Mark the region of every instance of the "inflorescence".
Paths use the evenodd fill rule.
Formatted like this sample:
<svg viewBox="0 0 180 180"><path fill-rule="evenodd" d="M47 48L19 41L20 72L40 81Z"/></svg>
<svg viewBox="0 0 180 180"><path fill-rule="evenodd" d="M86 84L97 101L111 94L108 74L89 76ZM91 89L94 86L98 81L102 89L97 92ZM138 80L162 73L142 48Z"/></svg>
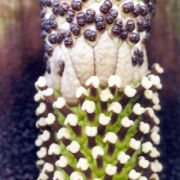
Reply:
<svg viewBox="0 0 180 180"><path fill-rule="evenodd" d="M39 117L35 126L41 131L35 143L39 149L37 153L38 158L37 165L40 170L39 180L45 180L49 179L58 180L62 180L67 178L71 180L95 179L97 180L102 179L106 180L117 179L142 180L159 179L158 173L162 171L163 167L159 161L160 153L157 148L160 142L159 127L160 121L155 112L161 109L158 92L162 87L161 81L159 75L163 73L163 69L158 64L154 64L149 74L141 80L139 84L129 84L125 88L121 88L121 79L115 75L110 76L107 87L105 88L100 87L100 80L95 76L90 77L86 82L86 85L78 88L76 92L76 97L80 102L75 106L67 104L64 98L47 85L46 79L40 76L35 85L37 89L37 93L34 98L39 104L36 113Z"/></svg>

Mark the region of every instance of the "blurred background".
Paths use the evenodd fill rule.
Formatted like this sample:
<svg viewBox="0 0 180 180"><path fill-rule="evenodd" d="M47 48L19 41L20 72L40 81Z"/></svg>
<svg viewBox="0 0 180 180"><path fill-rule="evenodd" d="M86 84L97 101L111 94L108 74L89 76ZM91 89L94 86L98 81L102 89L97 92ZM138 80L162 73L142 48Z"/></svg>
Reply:
<svg viewBox="0 0 180 180"><path fill-rule="evenodd" d="M35 166L35 159L36 159L34 142L37 132L34 126L36 118L34 114L36 105L33 101L33 96L35 92L34 83L38 76L43 74L45 68L42 59L43 55L42 42L40 36L40 21L38 0L0 0L0 180L35 180L37 176L37 170ZM160 146L162 154L161 159L164 165L164 170L160 179L171 180L180 180L180 89L180 29L180 0L158 0L157 5L156 15L153 22L152 37L148 45L148 52L150 63L158 62L164 67L165 71L163 78L164 89L161 93L162 110L159 114L161 121L161 128L162 142Z"/></svg>

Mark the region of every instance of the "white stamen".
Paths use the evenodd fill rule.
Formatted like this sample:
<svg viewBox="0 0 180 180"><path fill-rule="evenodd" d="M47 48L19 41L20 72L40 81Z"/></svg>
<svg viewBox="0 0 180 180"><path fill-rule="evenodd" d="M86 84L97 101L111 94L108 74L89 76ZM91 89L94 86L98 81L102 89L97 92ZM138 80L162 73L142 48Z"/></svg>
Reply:
<svg viewBox="0 0 180 180"><path fill-rule="evenodd" d="M65 99L63 97L59 97L53 104L53 107L56 108L60 109L64 107L66 103Z"/></svg>
<svg viewBox="0 0 180 180"><path fill-rule="evenodd" d="M35 81L35 86L41 88L45 87L47 84L47 82L45 78L46 77L40 76L36 82Z"/></svg>
<svg viewBox="0 0 180 180"><path fill-rule="evenodd" d="M150 136L152 141L153 141L154 144L159 145L160 143L160 136L157 131L153 131L151 134L151 136Z"/></svg>
<svg viewBox="0 0 180 180"><path fill-rule="evenodd" d="M129 179L133 180L137 180L141 175L138 171L137 173L133 168L128 174Z"/></svg>
<svg viewBox="0 0 180 180"><path fill-rule="evenodd" d="M88 126L85 128L85 132L87 136L91 137L95 137L97 134L97 127L94 127Z"/></svg>
<svg viewBox="0 0 180 180"><path fill-rule="evenodd" d="M138 162L139 166L140 166L145 169L148 168L149 164L151 163L143 157L141 157L143 156L139 157L139 161Z"/></svg>
<svg viewBox="0 0 180 180"><path fill-rule="evenodd" d="M150 125L148 123L140 122L139 124L139 128L142 133L144 134L148 134L150 131Z"/></svg>
<svg viewBox="0 0 180 180"><path fill-rule="evenodd" d="M129 145L132 149L136 150L140 149L141 143L141 141L136 140L133 138L131 138L130 141L130 145Z"/></svg>
<svg viewBox="0 0 180 180"><path fill-rule="evenodd" d="M141 84L144 89L150 89L152 87L152 83L147 77L143 77L141 81Z"/></svg>
<svg viewBox="0 0 180 180"><path fill-rule="evenodd" d="M45 147L41 147L39 151L37 151L37 157L40 159L44 158L47 154L47 149Z"/></svg>
<svg viewBox="0 0 180 180"><path fill-rule="evenodd" d="M142 115L145 111L145 109L138 103L136 103L133 107L133 113L137 115Z"/></svg>
<svg viewBox="0 0 180 180"><path fill-rule="evenodd" d="M48 155L60 155L61 152L60 147L58 144L52 143L54 144L51 144L48 151Z"/></svg>
<svg viewBox="0 0 180 180"><path fill-rule="evenodd" d="M85 171L89 168L89 164L87 160L88 159L82 158L80 158L77 164L77 168L79 168L83 171Z"/></svg>
<svg viewBox="0 0 180 180"><path fill-rule="evenodd" d="M38 116L45 112L46 110L46 104L42 102L41 102L37 108L36 111L36 115Z"/></svg>
<svg viewBox="0 0 180 180"><path fill-rule="evenodd" d="M88 91L83 87L79 87L76 91L76 98L79 98L83 95L88 96Z"/></svg>
<svg viewBox="0 0 180 180"><path fill-rule="evenodd" d="M157 105L161 102L160 101L158 93L154 93L152 100L152 102L156 105Z"/></svg>
<svg viewBox="0 0 180 180"><path fill-rule="evenodd" d="M121 151L118 155L118 159L121 164L125 164L129 161L130 157L131 156L127 155L124 151Z"/></svg>
<svg viewBox="0 0 180 180"><path fill-rule="evenodd" d="M146 178L148 177L142 176L137 180L149 180Z"/></svg>
<svg viewBox="0 0 180 180"><path fill-rule="evenodd" d="M124 92L126 96L130 98L135 96L136 92L137 92L136 89L135 89L128 85L126 85L125 89L124 87Z"/></svg>
<svg viewBox="0 0 180 180"><path fill-rule="evenodd" d="M162 171L163 169L163 167L161 163L157 160L151 163L151 168L153 172L158 173Z"/></svg>
<svg viewBox="0 0 180 180"><path fill-rule="evenodd" d="M111 119L110 117L105 115L106 114L101 113L99 116L99 120L98 118L100 124L104 126L108 125L110 123Z"/></svg>
<svg viewBox="0 0 180 180"><path fill-rule="evenodd" d="M155 63L154 65L153 63L153 66L157 72L157 73L162 74L164 73L164 69L161 67L159 63Z"/></svg>
<svg viewBox="0 0 180 180"><path fill-rule="evenodd" d="M100 94L100 97L101 101L106 102L112 99L113 99L113 95L111 93L109 89L104 89L106 90L102 90Z"/></svg>
<svg viewBox="0 0 180 180"><path fill-rule="evenodd" d="M52 96L53 94L54 93L52 88L47 88L47 89L42 91L43 96Z"/></svg>
<svg viewBox="0 0 180 180"><path fill-rule="evenodd" d="M122 126L126 128L128 128L134 124L134 123L131 119L130 121L128 117L124 117L121 122Z"/></svg>
<svg viewBox="0 0 180 180"><path fill-rule="evenodd" d="M68 159L64 156L62 156L58 159L60 160L57 160L55 164L57 167L64 168L68 165Z"/></svg>
<svg viewBox="0 0 180 180"><path fill-rule="evenodd" d="M108 86L111 87L115 87L120 88L121 86L121 78L119 76L115 75L111 75L108 80Z"/></svg>
<svg viewBox="0 0 180 180"><path fill-rule="evenodd" d="M59 130L57 134L57 138L60 139L64 139L62 138L69 139L70 139L70 134L67 128L63 128L59 129Z"/></svg>
<svg viewBox="0 0 180 180"><path fill-rule="evenodd" d="M148 100L149 98L149 100L153 98L153 94L154 95L152 90L147 89L144 91L144 95Z"/></svg>
<svg viewBox="0 0 180 180"><path fill-rule="evenodd" d="M51 125L54 124L54 123L56 119L55 115L53 113L49 113L47 117L46 116L45 120L47 124L47 125Z"/></svg>
<svg viewBox="0 0 180 180"><path fill-rule="evenodd" d="M151 150L150 155L151 156L149 157L156 158L160 157L160 152L156 149L158 148L153 147Z"/></svg>
<svg viewBox="0 0 180 180"><path fill-rule="evenodd" d="M54 171L54 167L53 164L47 162L44 164L43 171L46 172L46 171L49 172L53 172Z"/></svg>
<svg viewBox="0 0 180 180"><path fill-rule="evenodd" d="M159 175L155 173L153 173L150 177L150 179L156 180L160 180Z"/></svg>
<svg viewBox="0 0 180 180"><path fill-rule="evenodd" d="M104 149L103 148L99 146L94 146L96 147L93 147L92 151L92 155L95 160L98 156L103 156L104 154Z"/></svg>
<svg viewBox="0 0 180 180"><path fill-rule="evenodd" d="M81 109L84 111L85 111L90 114L94 113L96 108L96 107L94 102L89 100L85 100L82 105Z"/></svg>
<svg viewBox="0 0 180 180"><path fill-rule="evenodd" d="M47 175L43 172L42 171L37 179L38 180L48 180L49 179L48 175Z"/></svg>
<svg viewBox="0 0 180 180"><path fill-rule="evenodd" d="M42 140L45 142L49 140L50 139L50 135L51 135L49 131L48 130L44 130L42 135L41 136Z"/></svg>
<svg viewBox="0 0 180 180"><path fill-rule="evenodd" d="M159 76L153 75L152 74L148 76L148 79L151 81L152 85L156 86L156 87L160 86L158 85L161 84L161 81Z"/></svg>
<svg viewBox="0 0 180 180"><path fill-rule="evenodd" d="M109 111L111 111L117 114L118 114L122 111L122 107L120 103L116 102L114 102L110 104L108 110Z"/></svg>
<svg viewBox="0 0 180 180"><path fill-rule="evenodd" d="M148 153L152 150L153 146L151 142L148 141L148 142L143 143L142 146L142 150L144 153Z"/></svg>
<svg viewBox="0 0 180 180"><path fill-rule="evenodd" d="M107 175L111 176L115 175L117 171L117 167L113 165L109 164L108 163L105 170L106 174L109 174Z"/></svg>
<svg viewBox="0 0 180 180"><path fill-rule="evenodd" d="M35 94L34 99L35 100L33 101L38 102L43 99L44 99L44 98L41 91L39 91Z"/></svg>
<svg viewBox="0 0 180 180"><path fill-rule="evenodd" d="M41 135L38 135L37 139L35 140L35 144L38 148L39 147L43 144L43 139L42 141Z"/></svg>
<svg viewBox="0 0 180 180"><path fill-rule="evenodd" d="M53 180L65 180L64 174L60 171L56 170L54 173L53 178Z"/></svg>
<svg viewBox="0 0 180 180"><path fill-rule="evenodd" d="M76 141L72 141L70 145L67 146L67 150L73 153L77 153L80 149L80 146L78 142Z"/></svg>
<svg viewBox="0 0 180 180"><path fill-rule="evenodd" d="M43 166L45 162L44 160L37 160L36 163L37 168L39 166Z"/></svg>
<svg viewBox="0 0 180 180"><path fill-rule="evenodd" d="M84 180L84 179L81 173L76 171L74 171L70 176L70 180Z"/></svg>
<svg viewBox="0 0 180 180"><path fill-rule="evenodd" d="M40 127L45 127L47 125L44 117L40 117L38 121L36 122L36 126L38 129L40 125Z"/></svg>
<svg viewBox="0 0 180 180"><path fill-rule="evenodd" d="M74 114L68 114L65 120L64 124L67 125L69 124L71 126L76 126L78 122L78 117Z"/></svg>
<svg viewBox="0 0 180 180"><path fill-rule="evenodd" d="M115 144L118 138L116 134L112 132L108 132L105 136L103 140L103 142L108 142L112 144Z"/></svg>
<svg viewBox="0 0 180 180"><path fill-rule="evenodd" d="M98 77L96 76L92 76L86 81L85 85L89 87L91 84L94 88L98 88L100 83L100 81Z"/></svg>

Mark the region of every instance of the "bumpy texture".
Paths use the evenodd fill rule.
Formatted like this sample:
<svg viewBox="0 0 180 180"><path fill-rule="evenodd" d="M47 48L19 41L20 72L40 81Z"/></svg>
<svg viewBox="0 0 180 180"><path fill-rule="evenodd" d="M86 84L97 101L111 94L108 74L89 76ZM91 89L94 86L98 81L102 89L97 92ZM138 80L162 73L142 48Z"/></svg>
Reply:
<svg viewBox="0 0 180 180"><path fill-rule="evenodd" d="M160 144L159 125L160 121L154 112L160 109L158 91L162 87L158 73L162 73L163 69L156 63L152 68L151 74L149 74L141 80L139 84L133 84L125 86L122 91L118 91L121 86L121 79L115 75L109 77L108 81L108 85L105 89L100 87L100 81L98 77L93 76L85 82L86 87L79 87L76 91L76 96L79 101L79 105L73 106L67 104L64 98L51 88L47 87L47 82L44 77L40 77L35 84L38 91L34 99L40 103L36 113L40 117L36 125L42 132L38 137L35 143L39 148L37 155L39 159L36 163L40 170L39 180L52 179L57 180L70 179L74 180L93 179L103 179L107 180L114 179L132 180L141 179L159 179L158 173L162 171L162 166L158 159L160 154L156 146Z"/></svg>
<svg viewBox="0 0 180 180"><path fill-rule="evenodd" d="M55 0L41 0L40 2L42 9L41 15L42 19L41 23L42 31L42 36L45 42L45 56L44 58L47 64L47 72L45 76L48 81L48 85L55 88L62 93L62 95L68 103L73 104L78 102L75 96L75 91L80 85L84 85L87 79L94 75L100 79L101 86L106 87L109 76L114 74L120 76L122 83L122 87L134 81L138 81L148 73L148 65L144 41L148 38L151 27L151 19L154 13L155 0L125 0L121 1L115 0L90 0L86 1L80 0L65 1Z"/></svg>
<svg viewBox="0 0 180 180"><path fill-rule="evenodd" d="M96 180L100 179L109 180L124 179L135 180L160 179L158 174L163 168L159 160L160 153L157 148L160 142L159 127L160 121L155 112L161 109L158 92L162 87L159 75L163 73L163 70L159 64L154 64L149 72L145 46L145 41L148 37L151 26L151 19L154 13L155 0L125 0L121 1L111 0L88 1L82 0L63 1L57 0L41 0L40 2L42 9L41 16L42 36L45 42L45 59L47 66L45 75L39 78L35 84L37 91L34 100L40 103L35 114L40 117L37 122L36 125L41 131L35 143L39 149L37 153L38 158L37 165L40 170L39 180L53 179L54 180L81 180L85 179L92 180Z"/></svg>

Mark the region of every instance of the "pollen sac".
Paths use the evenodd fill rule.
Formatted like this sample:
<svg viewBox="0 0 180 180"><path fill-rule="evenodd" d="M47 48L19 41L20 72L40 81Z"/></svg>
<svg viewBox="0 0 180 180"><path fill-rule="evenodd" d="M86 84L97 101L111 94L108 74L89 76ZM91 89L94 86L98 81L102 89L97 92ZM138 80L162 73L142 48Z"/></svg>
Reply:
<svg viewBox="0 0 180 180"><path fill-rule="evenodd" d="M66 14L66 21L70 23L71 22L72 22L75 15L74 11L70 10L68 10Z"/></svg>
<svg viewBox="0 0 180 180"><path fill-rule="evenodd" d="M93 23L95 20L95 11L92 9L88 9L86 12L86 22L89 23Z"/></svg>
<svg viewBox="0 0 180 180"><path fill-rule="evenodd" d="M52 1L52 11L54 15L58 15L59 7L60 5L58 1L57 0L53 0L55 1Z"/></svg>
<svg viewBox="0 0 180 180"><path fill-rule="evenodd" d="M134 8L134 3L132 2L127 2L129 3L125 3L122 8L123 8L123 12L126 13L128 13L133 12Z"/></svg>
<svg viewBox="0 0 180 180"><path fill-rule="evenodd" d="M81 0L72 0L72 1L71 5L73 10L80 11L82 7L82 3Z"/></svg>
<svg viewBox="0 0 180 180"><path fill-rule="evenodd" d="M109 0L105 0L103 4L100 6L100 10L101 12L106 14L106 13L110 12L109 11L112 7L112 2Z"/></svg>
<svg viewBox="0 0 180 180"><path fill-rule="evenodd" d="M104 17L100 15L97 15L95 19L96 27L99 31L100 31L104 30L106 27L105 20L104 22Z"/></svg>
<svg viewBox="0 0 180 180"><path fill-rule="evenodd" d="M84 26L86 22L85 13L81 12L79 12L76 17L77 21L77 24L80 26Z"/></svg>
<svg viewBox="0 0 180 180"><path fill-rule="evenodd" d="M51 0L40 0L40 5L43 6L51 6Z"/></svg>
<svg viewBox="0 0 180 180"><path fill-rule="evenodd" d="M96 32L90 29L87 29L84 33L84 37L90 41L95 41L96 39Z"/></svg>
<svg viewBox="0 0 180 180"><path fill-rule="evenodd" d="M123 23L121 19L116 19L116 20L111 30L112 34L116 36L119 35L122 29L123 25Z"/></svg>
<svg viewBox="0 0 180 180"><path fill-rule="evenodd" d="M69 5L65 2L63 3L59 6L59 15L64 16L68 10L69 9Z"/></svg>
<svg viewBox="0 0 180 180"><path fill-rule="evenodd" d="M74 23L71 23L70 28L71 32L76 36L78 36L79 35L81 30L80 28L81 27Z"/></svg>
<svg viewBox="0 0 180 180"><path fill-rule="evenodd" d="M135 25L134 21L130 19L130 21L129 19L126 23L126 29L131 32L135 29Z"/></svg>
<svg viewBox="0 0 180 180"><path fill-rule="evenodd" d="M65 46L69 47L72 46L73 42L73 40L71 36L67 36L66 38L65 36L64 42Z"/></svg>
<svg viewBox="0 0 180 180"><path fill-rule="evenodd" d="M57 34L54 33L49 35L48 40L51 44L56 44L57 42Z"/></svg>
<svg viewBox="0 0 180 180"><path fill-rule="evenodd" d="M142 5L141 7L142 11L141 9L141 14L142 16L146 16L149 12L148 6L144 5Z"/></svg>
<svg viewBox="0 0 180 180"><path fill-rule="evenodd" d="M134 52L134 55L132 57L132 63L135 67L135 65L140 65L141 66L143 64L144 60L144 55L143 51L142 51L137 48Z"/></svg>
<svg viewBox="0 0 180 180"><path fill-rule="evenodd" d="M117 17L118 15L118 11L114 9L111 9L108 13L105 19L108 24L112 24Z"/></svg>
<svg viewBox="0 0 180 180"><path fill-rule="evenodd" d="M49 45L46 43L44 45L44 51L50 56L51 56L53 51L53 47Z"/></svg>
<svg viewBox="0 0 180 180"><path fill-rule="evenodd" d="M120 32L119 37L124 40L125 39L128 37L128 32L126 28L122 28Z"/></svg>
<svg viewBox="0 0 180 180"><path fill-rule="evenodd" d="M58 62L58 66L59 68L58 72L60 75L61 76L62 76L64 71L65 65L64 61L63 60L59 60Z"/></svg>
<svg viewBox="0 0 180 180"><path fill-rule="evenodd" d="M140 40L140 35L137 33L132 32L132 33L129 34L129 40L133 43L138 43Z"/></svg>
<svg viewBox="0 0 180 180"><path fill-rule="evenodd" d="M143 10L142 9L141 5L139 4L138 4L134 7L134 11L133 12L135 16L141 15Z"/></svg>

